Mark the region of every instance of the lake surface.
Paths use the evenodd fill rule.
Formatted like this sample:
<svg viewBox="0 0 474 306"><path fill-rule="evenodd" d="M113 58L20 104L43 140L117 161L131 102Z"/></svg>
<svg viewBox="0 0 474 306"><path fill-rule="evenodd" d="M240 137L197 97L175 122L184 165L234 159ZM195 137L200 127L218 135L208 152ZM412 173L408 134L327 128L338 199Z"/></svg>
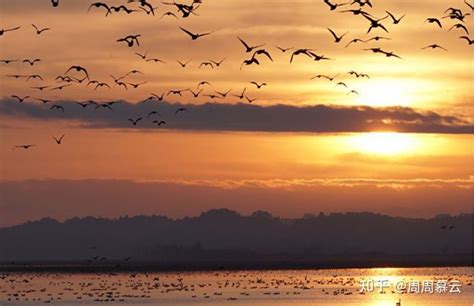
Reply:
<svg viewBox="0 0 474 306"><path fill-rule="evenodd" d="M471 266L462 268L399 268L365 269L302 270L246 271L190 272L156 273L120 273L78 274L56 273L0 273L0 305L26 305L45 304L72 305L99 305L103 304L116 305L187 305L192 304L207 305L334 305L395 306L400 299L402 305L454 305L474 305L474 270Z"/></svg>

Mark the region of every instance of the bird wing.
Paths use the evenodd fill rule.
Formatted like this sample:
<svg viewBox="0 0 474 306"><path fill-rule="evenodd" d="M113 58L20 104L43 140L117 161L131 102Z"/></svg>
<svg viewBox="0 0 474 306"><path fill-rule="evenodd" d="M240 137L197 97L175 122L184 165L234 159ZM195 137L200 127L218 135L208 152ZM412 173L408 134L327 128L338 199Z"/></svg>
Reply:
<svg viewBox="0 0 474 306"><path fill-rule="evenodd" d="M332 34L335 39L338 39L337 35L334 33L334 31L329 28L327 28L330 33Z"/></svg>
<svg viewBox="0 0 474 306"><path fill-rule="evenodd" d="M237 37L241 43L246 47L244 48L251 49L251 47L242 39L238 36Z"/></svg>
<svg viewBox="0 0 474 306"><path fill-rule="evenodd" d="M181 27L180 28L181 30L190 36L193 37L195 36L195 34Z"/></svg>

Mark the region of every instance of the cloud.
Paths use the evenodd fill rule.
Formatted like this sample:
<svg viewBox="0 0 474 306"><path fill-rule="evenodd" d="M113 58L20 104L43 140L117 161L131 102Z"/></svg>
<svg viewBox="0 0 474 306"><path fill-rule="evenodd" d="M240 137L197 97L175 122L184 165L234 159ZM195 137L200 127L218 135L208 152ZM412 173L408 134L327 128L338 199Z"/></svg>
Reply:
<svg viewBox="0 0 474 306"><path fill-rule="evenodd" d="M50 104L44 105L33 103L19 103L10 98L4 98L0 103L0 115L17 118L28 118L42 120L63 120L73 122L87 128L121 128L150 129L157 128L147 116L152 111L158 111L154 118L167 121L166 128L178 130L240 131L279 132L353 132L390 131L414 133L431 133L470 134L474 133L474 125L463 119L453 116L447 116L431 111L421 111L406 107L397 107L341 106L332 105L296 106L279 104L270 106L263 106L247 104L221 104L217 103L193 104L186 104L163 102L132 103L124 101L113 106L113 111L105 108L96 109L92 105L84 109L72 101L55 102L64 106L65 112L50 110ZM142 117L145 119L138 125L134 127L127 119ZM175 111L182 106L188 110L175 115Z"/></svg>

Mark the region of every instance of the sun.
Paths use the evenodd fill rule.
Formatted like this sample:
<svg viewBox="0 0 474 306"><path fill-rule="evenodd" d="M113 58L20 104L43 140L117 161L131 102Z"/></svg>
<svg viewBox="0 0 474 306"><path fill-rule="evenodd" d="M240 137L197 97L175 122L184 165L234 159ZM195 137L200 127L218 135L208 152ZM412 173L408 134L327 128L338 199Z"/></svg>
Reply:
<svg viewBox="0 0 474 306"><path fill-rule="evenodd" d="M415 135L411 134L388 132L373 132L371 133L358 134L351 137L349 141L351 146L357 151L365 154L384 155L390 156L405 154L415 151L419 145Z"/></svg>
<svg viewBox="0 0 474 306"><path fill-rule="evenodd" d="M355 102L360 105L379 106L392 106L396 105L403 106L413 105L415 98L415 94L417 90L415 82L412 82L408 80L386 79L379 80L372 80L369 82L362 82L356 85L357 91L360 94L355 97Z"/></svg>

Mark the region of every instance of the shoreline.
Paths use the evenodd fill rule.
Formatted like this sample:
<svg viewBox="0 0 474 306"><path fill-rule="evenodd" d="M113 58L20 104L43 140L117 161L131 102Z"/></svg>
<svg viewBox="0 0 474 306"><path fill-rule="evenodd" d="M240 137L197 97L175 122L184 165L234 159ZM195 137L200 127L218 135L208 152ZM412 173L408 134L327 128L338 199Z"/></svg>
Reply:
<svg viewBox="0 0 474 306"><path fill-rule="evenodd" d="M471 254L455 257L448 260L439 258L425 258L425 260L420 260L420 258L407 258L395 260L393 258L389 261L386 259L375 259L368 261L355 260L349 261L336 260L320 262L314 261L304 261L244 262L229 262L219 261L213 262L209 261L193 262L127 262L110 260L105 263L86 263L78 261L25 262L13 263L0 262L0 273L107 273L130 272L197 272L220 271L253 271L288 270L319 270L342 269L399 268L449 268L474 267L473 258Z"/></svg>

